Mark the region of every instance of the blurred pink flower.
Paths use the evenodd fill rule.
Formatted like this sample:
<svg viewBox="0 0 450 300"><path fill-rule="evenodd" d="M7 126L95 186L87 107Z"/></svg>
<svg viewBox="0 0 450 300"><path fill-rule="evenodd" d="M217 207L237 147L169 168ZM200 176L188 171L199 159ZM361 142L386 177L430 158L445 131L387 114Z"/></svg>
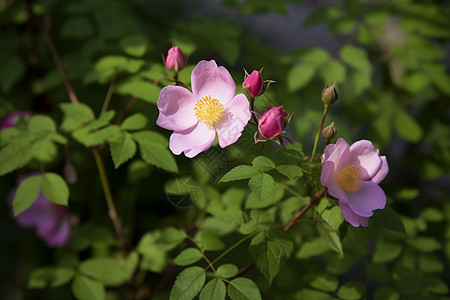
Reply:
<svg viewBox="0 0 450 300"><path fill-rule="evenodd" d="M286 111L284 111L282 106L274 107L265 112L258 120L258 127L259 131L265 138L270 139L274 138L282 133L287 123L287 119L289 115Z"/></svg>
<svg viewBox="0 0 450 300"><path fill-rule="evenodd" d="M9 115L4 118L0 121L0 130L2 130L8 128L15 127L15 120L20 117L28 117L32 115L32 112L28 111L14 111Z"/></svg>
<svg viewBox="0 0 450 300"><path fill-rule="evenodd" d="M248 90L249 93L254 97L256 97L260 95L263 90L264 82L261 74L260 71L258 71L254 70L251 74L246 77L243 83L243 87Z"/></svg>
<svg viewBox="0 0 450 300"><path fill-rule="evenodd" d="M67 207L61 205L55 204L46 198L41 190L33 204L29 208L18 215L15 218L18 224L22 227L29 228L34 227L36 230L39 237L44 240L49 247L59 247L66 244L70 236L70 231L71 231ZM37 173L19 177L16 186L9 192L8 201L11 206L20 183L28 177L37 176L41 176Z"/></svg>
<svg viewBox="0 0 450 300"><path fill-rule="evenodd" d="M321 181L322 185L328 188L328 193L339 200L340 207L346 221L355 227L368 225L369 217L373 216L373 210L384 208L386 203L386 197L384 192L378 184L384 179L389 170L387 160L385 156L380 156L379 152L369 140L361 140L354 143L350 147L344 139L340 138L337 143L328 145L322 158L322 166Z"/></svg>
<svg viewBox="0 0 450 300"><path fill-rule="evenodd" d="M218 67L215 61L200 61L191 74L192 92L182 86L167 86L162 89L157 104L160 113L156 124L163 128L174 131L170 138L169 147L172 152L178 156L182 151L187 157L191 158L208 149L212 144L217 133L219 145L223 148L237 141L251 116L248 101L245 95L241 94L236 95L236 86L229 72L222 66Z"/></svg>
<svg viewBox="0 0 450 300"><path fill-rule="evenodd" d="M180 49L176 46L173 46L168 52L167 56L165 60L166 67L170 70L175 70L173 71L177 72L183 68L186 64L186 59L184 55Z"/></svg>

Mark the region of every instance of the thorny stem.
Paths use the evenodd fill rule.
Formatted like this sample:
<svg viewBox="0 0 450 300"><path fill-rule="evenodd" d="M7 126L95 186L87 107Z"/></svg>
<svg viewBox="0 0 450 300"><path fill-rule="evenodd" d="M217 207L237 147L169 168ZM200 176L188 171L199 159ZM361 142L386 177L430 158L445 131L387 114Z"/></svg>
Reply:
<svg viewBox="0 0 450 300"><path fill-rule="evenodd" d="M118 237L119 245L123 250L126 254L126 236L117 213L117 211L113 199L109 183L106 174L103 162L98 150L94 147L93 152L95 160L98 170L101 182L105 197L109 212L109 215L113 223L116 232Z"/></svg>
<svg viewBox="0 0 450 300"><path fill-rule="evenodd" d="M316 203L317 201L321 199L325 192L326 191L322 191L320 192L319 192L299 211L295 214L292 220L288 223L284 229L284 231L288 231L306 212L310 209L312 205Z"/></svg>
<svg viewBox="0 0 450 300"><path fill-rule="evenodd" d="M312 154L310 160L312 161L314 158L316 151L318 142L326 116L329 108L329 106L328 104L324 104L324 108L322 120L318 131L316 135L313 149Z"/></svg>

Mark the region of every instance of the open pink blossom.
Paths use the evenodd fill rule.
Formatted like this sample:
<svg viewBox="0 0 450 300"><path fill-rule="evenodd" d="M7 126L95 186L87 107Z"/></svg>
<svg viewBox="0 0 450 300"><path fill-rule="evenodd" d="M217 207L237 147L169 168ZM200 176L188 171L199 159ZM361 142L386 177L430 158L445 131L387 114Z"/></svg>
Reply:
<svg viewBox="0 0 450 300"><path fill-rule="evenodd" d="M27 209L15 217L16 221L21 227L28 228L35 227L38 236L44 240L49 247L59 247L66 244L70 236L70 231L71 231L67 207L56 204L47 199L41 190L33 204ZM33 176L42 176L35 172L34 174L19 177L16 187L9 192L8 201L11 206L17 190L21 182L27 178Z"/></svg>
<svg viewBox="0 0 450 300"><path fill-rule="evenodd" d="M328 188L328 193L332 196L339 199L339 205L346 221L355 227L368 225L369 217L373 216L373 211L377 209L384 209L386 202L386 197L384 192L378 184L384 179L389 170L387 161L385 156L380 156L379 152L369 140L360 140L349 146L345 140L341 138L336 143L328 145L322 158L322 166L321 181L322 185Z"/></svg>
<svg viewBox="0 0 450 300"><path fill-rule="evenodd" d="M212 144L217 133L219 145L223 148L237 141L251 116L248 101L244 94L235 95L236 91L236 86L229 72L222 66L218 67L215 61L200 61L194 69L191 75L192 92L182 86L166 86L161 91L157 104L160 113L156 124L163 128L174 131L169 139L169 149L178 156L182 151L187 157L191 158L208 149Z"/></svg>

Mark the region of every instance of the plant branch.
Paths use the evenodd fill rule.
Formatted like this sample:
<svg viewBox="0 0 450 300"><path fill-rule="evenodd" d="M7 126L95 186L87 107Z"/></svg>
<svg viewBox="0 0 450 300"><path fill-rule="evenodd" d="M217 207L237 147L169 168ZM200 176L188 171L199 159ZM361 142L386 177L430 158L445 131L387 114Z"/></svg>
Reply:
<svg viewBox="0 0 450 300"><path fill-rule="evenodd" d="M115 89L116 84L115 83L115 75L114 75L109 86L101 111L101 115L102 114L107 111L108 108L113 94Z"/></svg>
<svg viewBox="0 0 450 300"><path fill-rule="evenodd" d="M322 192L318 192L301 210L296 213L291 221L285 226L284 231L288 231L306 212L310 209L312 205L322 198L325 192L326 191L320 191Z"/></svg>
<svg viewBox="0 0 450 300"><path fill-rule="evenodd" d="M230 281L241 276L252 269L255 265L256 265L254 261L252 262L246 266L242 268L233 276L229 278L226 279L229 281Z"/></svg>
<svg viewBox="0 0 450 300"><path fill-rule="evenodd" d="M235 248L248 239L252 237L256 234L260 232L258 231L257 231L253 233L248 235L240 240L230 247L219 256L211 263L214 264L217 262L230 252Z"/></svg>

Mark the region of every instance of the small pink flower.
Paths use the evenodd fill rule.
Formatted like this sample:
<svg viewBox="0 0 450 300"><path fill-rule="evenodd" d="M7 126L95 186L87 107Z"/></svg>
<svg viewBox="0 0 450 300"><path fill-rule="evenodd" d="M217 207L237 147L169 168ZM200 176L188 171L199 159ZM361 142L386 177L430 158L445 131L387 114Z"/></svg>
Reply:
<svg viewBox="0 0 450 300"><path fill-rule="evenodd" d="M186 156L191 158L208 149L212 144L217 133L219 145L223 148L237 141L251 116L247 98L242 94L235 95L236 91L236 86L229 72L222 66L218 67L215 61L200 61L191 74L192 92L182 86L166 86L161 91L157 104L160 113L156 124L163 128L174 131L170 137L169 148L174 154L179 155L182 151Z"/></svg>
<svg viewBox="0 0 450 300"><path fill-rule="evenodd" d="M17 126L15 124L16 119L20 117L28 117L32 115L33 114L29 111L14 111L9 115L4 118L0 121L0 130L13 127Z"/></svg>
<svg viewBox="0 0 450 300"><path fill-rule="evenodd" d="M180 49L176 46L173 46L173 47L169 49L165 62L166 66L169 70L173 70L176 72L180 71L186 64L186 59L184 55Z"/></svg>
<svg viewBox="0 0 450 300"><path fill-rule="evenodd" d="M361 140L354 143L350 147L344 139L340 138L337 143L328 145L322 158L322 166L321 181L322 185L328 188L328 193L332 196L339 199L339 205L346 221L355 227L368 225L369 217L373 216L373 210L384 208L386 203L386 197L384 192L378 184L384 179L389 170L387 160L385 156L380 156L379 152L369 140Z"/></svg>
<svg viewBox="0 0 450 300"><path fill-rule="evenodd" d="M258 71L254 70L250 75L245 78L243 85L244 88L248 90L248 92L254 97L256 97L262 94L264 84L262 76L260 72L261 71Z"/></svg>
<svg viewBox="0 0 450 300"><path fill-rule="evenodd" d="M18 215L15 218L17 222L21 227L28 228L34 227L36 230L39 237L44 240L49 247L59 247L66 244L70 236L70 230L69 216L67 207L61 205L55 204L46 198L41 190L33 204L29 208ZM18 177L17 185L9 192L8 201L11 206L17 190L21 182L25 179L32 176L40 176L40 174L35 173L25 176Z"/></svg>
<svg viewBox="0 0 450 300"><path fill-rule="evenodd" d="M265 112L258 120L258 127L259 131L265 138L270 139L274 138L282 133L287 123L287 117L290 115L285 111L284 111L282 106L274 107Z"/></svg>

